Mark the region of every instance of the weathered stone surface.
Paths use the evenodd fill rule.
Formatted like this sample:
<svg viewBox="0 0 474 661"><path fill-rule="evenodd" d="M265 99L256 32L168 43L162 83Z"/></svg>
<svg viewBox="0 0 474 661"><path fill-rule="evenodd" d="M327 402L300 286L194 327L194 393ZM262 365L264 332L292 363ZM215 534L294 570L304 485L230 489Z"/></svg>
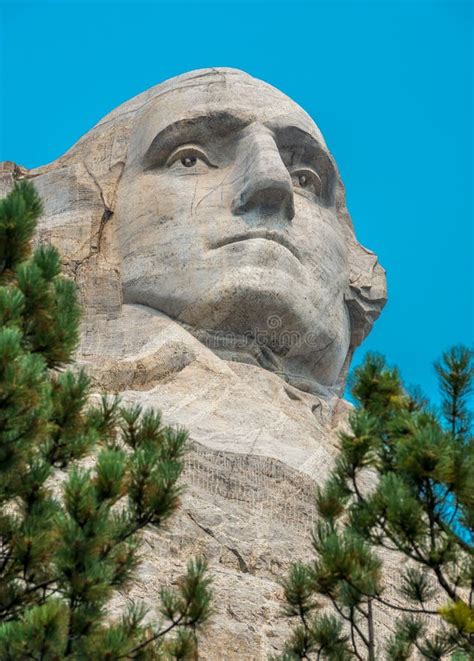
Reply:
<svg viewBox="0 0 474 661"><path fill-rule="evenodd" d="M185 476L189 485L180 511L165 534L148 531L140 577L130 593L154 607L161 576L179 577L190 554L205 552L214 573L217 611L202 650L205 659L260 659L280 649L286 626L280 617L281 593L277 580L293 561L309 554L313 486L324 481L337 451L337 428L344 423L348 405L340 398L353 351L369 332L385 301L385 275L374 254L357 243L336 166L315 123L298 105L274 88L234 69L211 69L192 72L158 85L114 110L56 162L31 171L7 162L0 171L0 193L5 193L15 178L32 178L46 204L37 241L54 243L62 253L66 272L77 281L85 311L79 361L86 366L98 390L121 393L123 399L162 409L166 422L187 426L193 439Z"/></svg>

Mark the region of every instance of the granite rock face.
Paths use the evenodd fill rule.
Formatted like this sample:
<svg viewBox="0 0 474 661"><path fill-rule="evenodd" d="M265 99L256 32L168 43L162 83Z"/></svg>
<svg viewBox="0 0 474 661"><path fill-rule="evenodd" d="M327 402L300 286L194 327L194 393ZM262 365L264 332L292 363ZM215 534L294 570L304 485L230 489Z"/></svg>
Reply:
<svg viewBox="0 0 474 661"><path fill-rule="evenodd" d="M363 341L386 301L385 276L375 255L357 243L337 167L317 126L297 104L269 85L234 69L206 69L178 76L143 93L112 111L56 162L31 171L11 163L1 164L0 194L6 193L16 178L32 179L46 204L36 240L56 245L62 254L65 271L76 281L85 310L78 360L85 365L98 391L119 392L124 400L162 409L166 423L185 425L192 436L185 477L188 486L180 511L165 532L147 531L139 579L128 597L141 598L153 609L162 576L178 579L190 555L202 552L209 558L215 581L217 610L201 650L205 659L262 659L279 651L287 629L280 612L282 595L277 581L295 559L306 557L310 550L310 531L315 515L312 499L315 484L323 483L337 452L337 431L344 423L349 406L341 397L353 350Z"/></svg>

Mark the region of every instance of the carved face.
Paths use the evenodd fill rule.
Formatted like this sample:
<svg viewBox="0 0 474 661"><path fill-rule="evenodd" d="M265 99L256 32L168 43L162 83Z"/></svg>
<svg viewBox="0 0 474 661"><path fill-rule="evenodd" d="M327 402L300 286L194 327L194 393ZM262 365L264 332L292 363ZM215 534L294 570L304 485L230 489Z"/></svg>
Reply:
<svg viewBox="0 0 474 661"><path fill-rule="evenodd" d="M215 331L241 338L256 339L263 352L287 371L328 386L335 384L349 349L350 331L344 296L349 281L347 248L335 210L336 169L317 127L300 107L276 90L245 75L231 76L206 76L195 85L168 90L147 105L137 119L130 140L126 164L117 193L116 215L121 256L124 302L147 305L195 329Z"/></svg>

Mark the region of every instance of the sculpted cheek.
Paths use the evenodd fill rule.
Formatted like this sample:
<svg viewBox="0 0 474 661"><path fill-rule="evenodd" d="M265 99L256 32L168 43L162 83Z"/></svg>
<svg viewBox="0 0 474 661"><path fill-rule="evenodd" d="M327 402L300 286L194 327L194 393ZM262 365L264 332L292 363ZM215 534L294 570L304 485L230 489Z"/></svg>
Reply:
<svg viewBox="0 0 474 661"><path fill-rule="evenodd" d="M301 224L300 231L300 241L304 247L302 251L305 263L311 275L311 280L314 284L314 294L315 298L327 297L333 303L347 287L349 276L349 267L347 246L343 238L336 228L336 223L332 214L327 212L323 215L317 210L312 209L311 212L307 212Z"/></svg>

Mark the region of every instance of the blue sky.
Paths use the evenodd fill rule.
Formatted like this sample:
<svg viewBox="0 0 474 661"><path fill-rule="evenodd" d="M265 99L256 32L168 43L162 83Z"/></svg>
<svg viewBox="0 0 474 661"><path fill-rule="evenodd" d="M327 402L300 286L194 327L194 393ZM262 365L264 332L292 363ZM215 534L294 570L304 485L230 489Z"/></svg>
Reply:
<svg viewBox="0 0 474 661"><path fill-rule="evenodd" d="M305 108L319 124L336 159L346 185L348 202L360 241L377 252L389 278L389 302L371 334L357 354L356 361L368 350L378 350L399 366L407 383L418 384L432 399L438 396L431 362L452 343L471 343L474 336L473 207L473 138L472 129L473 19L471 2L400 1L396 2L297 2L246 1L126 3L0 2L1 94L0 123L0 158L31 167L46 163L60 155L107 112L125 100L160 81L184 71L209 66L239 67L281 89Z"/></svg>

